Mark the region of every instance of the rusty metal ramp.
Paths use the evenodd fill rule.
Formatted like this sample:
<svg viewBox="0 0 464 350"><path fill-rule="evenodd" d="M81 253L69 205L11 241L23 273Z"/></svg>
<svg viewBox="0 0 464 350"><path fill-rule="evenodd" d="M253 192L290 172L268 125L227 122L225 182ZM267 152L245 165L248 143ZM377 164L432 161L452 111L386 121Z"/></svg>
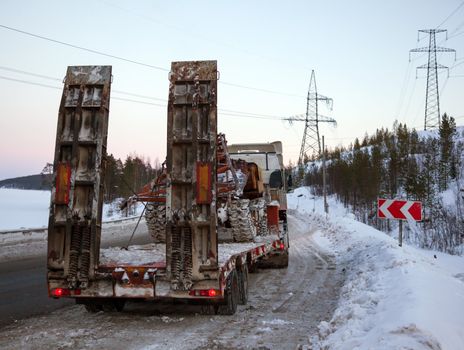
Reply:
<svg viewBox="0 0 464 350"><path fill-rule="evenodd" d="M217 131L217 61L192 61L190 62L173 62L171 66L168 111L167 146L167 171L168 175L167 204L167 267L171 282L171 288L175 290L188 290L194 281L218 278L218 259L216 199L216 153Z"/></svg>
<svg viewBox="0 0 464 350"><path fill-rule="evenodd" d="M67 68L58 119L54 163L54 182L52 190L48 236L48 280L66 280L70 288L86 288L93 277L98 264L100 244L103 195L103 180L105 164L111 80L111 66L75 66Z"/></svg>

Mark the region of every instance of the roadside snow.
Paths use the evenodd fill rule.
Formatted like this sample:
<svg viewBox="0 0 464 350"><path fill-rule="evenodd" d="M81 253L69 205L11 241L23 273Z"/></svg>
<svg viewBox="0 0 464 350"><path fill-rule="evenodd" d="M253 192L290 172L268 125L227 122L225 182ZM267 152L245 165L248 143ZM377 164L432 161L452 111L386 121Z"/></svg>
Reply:
<svg viewBox="0 0 464 350"><path fill-rule="evenodd" d="M306 220L320 229L312 237L321 248L334 253L337 257L337 265L346 266L346 279L335 314L329 322L321 322L318 335L312 337L312 349L464 349L464 258L437 252L424 250L405 245L401 248L394 239L375 229L354 220L354 216L333 199L329 197L329 216L323 214L323 204L320 198L312 198L308 188L299 188L288 196L289 207L298 211L300 216L305 216Z"/></svg>

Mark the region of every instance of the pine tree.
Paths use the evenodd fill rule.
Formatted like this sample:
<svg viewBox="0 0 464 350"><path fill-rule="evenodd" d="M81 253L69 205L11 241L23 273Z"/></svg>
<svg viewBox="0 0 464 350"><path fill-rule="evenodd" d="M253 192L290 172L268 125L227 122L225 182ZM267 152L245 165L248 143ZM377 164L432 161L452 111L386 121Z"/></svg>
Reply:
<svg viewBox="0 0 464 350"><path fill-rule="evenodd" d="M445 113L442 118L441 124L439 129L440 141L440 156L439 179L439 190L442 191L446 190L448 187L450 178L454 175L455 177L455 173L454 164L452 167L452 159L455 162L453 154L454 145L454 141L453 139L456 132L456 124L454 118L449 116Z"/></svg>

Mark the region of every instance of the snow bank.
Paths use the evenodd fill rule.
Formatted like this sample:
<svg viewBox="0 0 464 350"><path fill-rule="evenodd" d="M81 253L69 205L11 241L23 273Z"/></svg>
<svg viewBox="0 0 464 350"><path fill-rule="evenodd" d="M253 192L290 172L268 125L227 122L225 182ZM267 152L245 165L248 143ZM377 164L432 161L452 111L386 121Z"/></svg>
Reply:
<svg viewBox="0 0 464 350"><path fill-rule="evenodd" d="M319 228L314 236L315 242L323 248L333 252L337 257L337 266L345 266L346 280L341 293L338 308L329 322L322 322L319 326L319 334L312 339L314 349L451 349L464 349L464 258L408 246L399 247L396 240L377 230L354 220L354 216L332 198L329 199L329 216L323 214L322 200L311 196L308 188L298 188L289 197L289 206L305 216L309 222Z"/></svg>

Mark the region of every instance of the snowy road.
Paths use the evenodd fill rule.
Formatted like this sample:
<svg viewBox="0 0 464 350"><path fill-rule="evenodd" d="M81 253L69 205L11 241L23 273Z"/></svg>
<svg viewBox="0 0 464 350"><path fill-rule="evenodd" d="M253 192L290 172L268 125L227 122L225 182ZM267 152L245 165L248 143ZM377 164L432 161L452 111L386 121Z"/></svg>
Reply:
<svg viewBox="0 0 464 350"><path fill-rule="evenodd" d="M123 313L105 313L89 314L80 306L65 307L48 315L26 319L0 330L0 349L33 348L65 348L160 349L246 349L250 348L271 349L295 349L309 344L309 337L316 332L320 322L330 320L337 304L338 295L343 282L342 267L335 264L335 258L318 247L312 239L312 228L299 217L289 216L289 230L291 237L290 260L288 269L278 270L261 270L258 274L250 274L250 292L249 301L246 306L240 306L236 314L232 316L218 316L200 315L197 307L176 306L167 308L148 304L129 304Z"/></svg>
<svg viewBox="0 0 464 350"><path fill-rule="evenodd" d="M35 315L45 314L58 309L66 305L73 305L73 300L54 300L49 298L47 294L46 277L46 233L34 235L15 235L9 240L5 238L0 244L0 327L8 324L16 320ZM135 224L135 220L116 224L104 224L103 235L102 247L119 246L126 244ZM150 241L145 224L141 224L133 240L133 244L144 244Z"/></svg>

